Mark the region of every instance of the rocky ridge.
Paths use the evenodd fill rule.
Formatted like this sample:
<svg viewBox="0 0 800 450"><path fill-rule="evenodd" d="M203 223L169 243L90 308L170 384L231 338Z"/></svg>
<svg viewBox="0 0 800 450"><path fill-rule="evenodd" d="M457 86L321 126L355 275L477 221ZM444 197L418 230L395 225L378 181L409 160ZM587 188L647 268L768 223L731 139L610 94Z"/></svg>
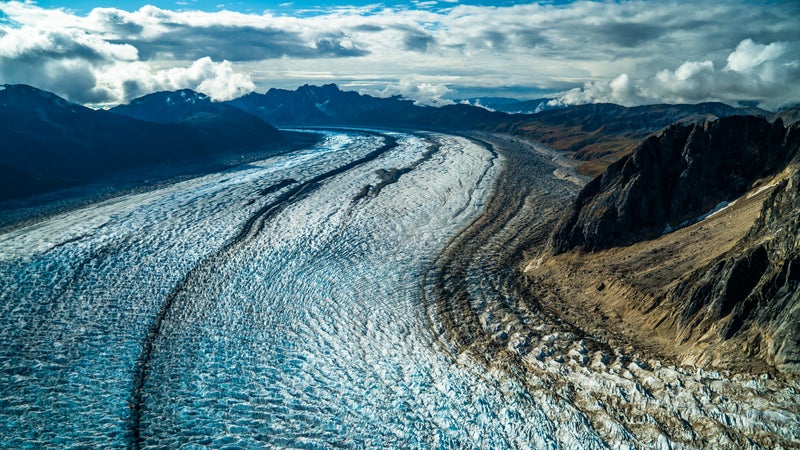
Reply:
<svg viewBox="0 0 800 450"><path fill-rule="evenodd" d="M683 342L701 338L700 332L710 330L722 341L738 337L745 343L742 347L747 357L764 357L783 372L800 372L800 153L798 153L764 203L760 215L746 236L730 251L713 263L694 271L666 293L665 301L680 308L678 340Z"/></svg>
<svg viewBox="0 0 800 450"><path fill-rule="evenodd" d="M740 196L751 188L756 181L775 174L784 168L800 146L800 127L786 128L780 120L770 123L762 118L750 116L733 116L701 124L689 125L675 124L644 140L631 154L610 165L606 171L587 185L579 194L570 211L555 230L551 245L555 254L569 250L594 251L654 238L669 231L687 225Z"/></svg>
<svg viewBox="0 0 800 450"><path fill-rule="evenodd" d="M659 354L670 355L686 363L730 369L796 373L800 367L800 169L800 127L753 117L729 117L699 125L675 125L641 143L633 154L618 161L583 189L551 236L547 254L527 266L528 277L541 289L586 312L563 312L566 321L585 322L584 328L595 335L624 336L623 341L649 345Z"/></svg>
<svg viewBox="0 0 800 450"><path fill-rule="evenodd" d="M95 110L68 101L51 93L26 85L0 85L0 166L0 201L14 201L35 195L117 177L121 171L133 171L133 178L146 177L136 171L180 163L206 164L210 161L219 166L251 154L272 154L289 148L306 145L308 138L281 132L259 118L231 106L211 101L207 96L188 90L151 94L110 110Z"/></svg>

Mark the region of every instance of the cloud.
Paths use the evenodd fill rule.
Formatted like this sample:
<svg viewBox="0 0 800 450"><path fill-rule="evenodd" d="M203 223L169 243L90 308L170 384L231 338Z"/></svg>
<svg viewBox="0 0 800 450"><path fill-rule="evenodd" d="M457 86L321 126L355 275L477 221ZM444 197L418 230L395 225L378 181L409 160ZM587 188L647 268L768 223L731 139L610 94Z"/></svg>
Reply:
<svg viewBox="0 0 800 450"><path fill-rule="evenodd" d="M726 68L733 71L742 73L751 71L762 64L778 59L787 52L787 44L778 42L767 45L759 45L750 39L746 39L739 44L734 52L729 55L727 59L728 64Z"/></svg>
<svg viewBox="0 0 800 450"><path fill-rule="evenodd" d="M414 30L407 32L403 41L405 50L412 51L418 51L423 52L427 50L435 44L435 38L431 35L427 33Z"/></svg>
<svg viewBox="0 0 800 450"><path fill-rule="evenodd" d="M158 70L141 61L112 61L102 60L98 62L76 58L61 58L42 61L25 57L12 59L0 58L0 78L5 83L29 84L58 94L76 102L99 106L117 104L151 92L189 88L205 93L215 100L228 100L255 90L255 86L250 76L236 71L229 61L215 62L208 57L201 58L187 66Z"/></svg>
<svg viewBox="0 0 800 450"><path fill-rule="evenodd" d="M26 21L40 20L48 25L55 21L66 20L65 26L39 27L26 23L19 27L0 26L0 80L4 83L25 83L54 92L76 102L94 105L113 104L130 100L136 96L159 90L189 88L201 91L218 100L227 100L254 90L254 85L249 75L236 72L229 61L215 62L208 56L199 57L187 65L179 65L166 69L158 69L141 61L139 48L127 42L121 42L104 37L123 31L143 34L145 27L129 23L125 16L109 9L95 9L87 20L94 21L94 26L89 26L73 16L67 16L61 10L45 10L33 7L27 8L11 3L11 11L24 10ZM98 27L98 17L103 25Z"/></svg>
<svg viewBox="0 0 800 450"><path fill-rule="evenodd" d="M168 31L152 36L138 36L115 39L114 43L124 43L138 47L143 59L149 60L170 59L195 59L206 56L218 59L227 59L233 61L259 60L277 58L285 56L308 57L314 53L315 49L306 43L295 33L270 28L240 27L233 29L223 26L210 26L199 29L185 25L171 25Z"/></svg>
<svg viewBox="0 0 800 450"><path fill-rule="evenodd" d="M623 73L609 82L586 82L582 88L575 88L562 93L556 98L548 102L551 106L560 105L568 105L592 103L615 103L625 105L633 105L640 104L647 101L639 94L639 88L632 81L628 75Z"/></svg>
<svg viewBox="0 0 800 450"><path fill-rule="evenodd" d="M396 92L425 104L442 101L456 87L486 96L513 86L516 93L526 86L533 95L561 92L559 101L566 103L604 101L631 104L715 99L724 101L755 100L765 107L799 101L797 65L800 7L797 1L751 2L744 0L697 0L692 3L635 0L620 2L581 1L563 4L520 4L506 7L465 5L454 2L430 3L424 8L388 8L381 6L322 8L297 16L232 12L172 11L148 5L132 12L116 8L97 8L85 15L18 2L0 2L0 11L6 18L0 24L0 83L27 79L78 101L105 103L129 100L134 93L171 85L158 77L172 69L190 72L196 63L219 65L221 73L211 69L198 71L210 80L228 80L234 87L225 90L221 81L206 84L221 98L247 89L292 88L300 84L337 82L349 86L390 86L385 92ZM62 70L76 79L58 79Z"/></svg>
<svg viewBox="0 0 800 450"><path fill-rule="evenodd" d="M582 87L564 91L551 104L573 104L606 102L630 105L661 102L674 103L693 103L707 101L719 101L733 103L740 101L754 102L766 108L773 109L796 102L800 97L800 42L774 42L767 44L760 44L750 39L744 39L726 58L727 64L720 68L711 60L685 62L673 70L666 69L659 71L652 77L633 80L625 73L609 82L602 81L585 83Z"/></svg>
<svg viewBox="0 0 800 450"><path fill-rule="evenodd" d="M389 83L381 92L368 92L371 94L380 97L384 97L400 96L404 98L414 100L414 104L426 106L441 106L455 103L451 100L442 98L454 91L444 85L421 81L412 76L407 76L395 83Z"/></svg>
<svg viewBox="0 0 800 450"><path fill-rule="evenodd" d="M153 90L175 90L187 88L196 90L206 94L215 100L229 100L253 91L255 86L249 76L234 71L230 61L215 63L207 56L194 62L191 66L184 68L174 68L155 72L149 80L145 77L147 81L153 83Z"/></svg>
<svg viewBox="0 0 800 450"><path fill-rule="evenodd" d="M249 75L237 72L229 61L214 62L209 56L193 61L190 65L158 70L143 62L113 65L101 73L96 74L98 86L103 86L116 97L116 101L129 100L148 93L167 90L192 89L206 94L215 100L227 100L241 96L254 90L255 86Z"/></svg>

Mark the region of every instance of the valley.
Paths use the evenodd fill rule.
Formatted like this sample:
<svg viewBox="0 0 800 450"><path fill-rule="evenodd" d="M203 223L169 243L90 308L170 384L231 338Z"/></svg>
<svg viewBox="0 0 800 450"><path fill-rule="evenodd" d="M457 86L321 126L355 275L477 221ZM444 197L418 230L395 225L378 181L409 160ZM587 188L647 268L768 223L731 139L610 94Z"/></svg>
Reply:
<svg viewBox="0 0 800 450"><path fill-rule="evenodd" d="M255 1L161 0L110 2L92 0L0 0L0 449L239 449L800 450L800 53L799 0L705 0L701 2L638 0Z"/></svg>
<svg viewBox="0 0 800 450"><path fill-rule="evenodd" d="M468 138L429 133L326 131L317 146L138 193L126 194L2 232L2 355L3 446L79 447L104 444L142 448L183 445L284 446L300 442L304 445L462 447L694 448L706 446L768 448L794 446L799 441L794 426L798 411L796 382L767 375L691 369L653 341L623 332L611 335L592 312L577 291L556 285L560 267L544 282L523 263L542 257L562 209L587 180L574 173L575 162L544 146L509 135L475 133Z"/></svg>

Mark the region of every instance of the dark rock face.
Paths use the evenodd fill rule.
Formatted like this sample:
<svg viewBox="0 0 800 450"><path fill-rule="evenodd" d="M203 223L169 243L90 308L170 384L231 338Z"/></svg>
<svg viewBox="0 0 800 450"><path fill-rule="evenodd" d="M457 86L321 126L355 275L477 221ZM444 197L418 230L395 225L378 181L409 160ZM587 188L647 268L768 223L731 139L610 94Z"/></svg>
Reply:
<svg viewBox="0 0 800 450"><path fill-rule="evenodd" d="M573 249L591 251L629 244L656 237L669 230L683 226L714 209L721 202L733 200L748 190L756 180L776 173L785 167L800 145L800 133L797 127L786 129L780 119L771 124L763 118L751 116L733 116L697 125L673 125L642 142L632 154L614 163L599 177L590 182L581 192L569 212L555 230L551 240L552 252L556 254Z"/></svg>
<svg viewBox="0 0 800 450"><path fill-rule="evenodd" d="M756 241L763 237L773 237L764 244L769 256L770 264L753 291L745 300L764 305L763 312L757 319L757 323L768 324L770 350L778 367L800 372L800 155L793 164L794 171L791 177L780 185L765 205L759 220L749 236L751 241Z"/></svg>
<svg viewBox="0 0 800 450"><path fill-rule="evenodd" d="M634 153L614 164L584 188L551 237L551 248L555 254L571 250L590 251L631 244L660 236L664 231L692 221L713 209L719 202L735 200L752 188L755 181L786 171L763 204L760 215L748 232L731 250L704 265L670 280L655 300L662 312L666 308L674 326L678 344L703 342L709 352L703 358L714 359L721 348L729 355L760 359L785 372L800 373L800 149L800 123L785 128L780 118L771 124L764 119L750 116L734 116L699 125L674 125L641 143Z"/></svg>
<svg viewBox="0 0 800 450"><path fill-rule="evenodd" d="M693 330L708 330L714 328L719 339L726 340L738 335L748 337L752 343L744 356L761 356L768 360L780 370L788 372L800 372L800 153L791 164L791 175L777 186L763 206L760 216L746 237L732 250L720 260L689 275L667 293L666 300L680 306L680 326L685 340L694 335Z"/></svg>

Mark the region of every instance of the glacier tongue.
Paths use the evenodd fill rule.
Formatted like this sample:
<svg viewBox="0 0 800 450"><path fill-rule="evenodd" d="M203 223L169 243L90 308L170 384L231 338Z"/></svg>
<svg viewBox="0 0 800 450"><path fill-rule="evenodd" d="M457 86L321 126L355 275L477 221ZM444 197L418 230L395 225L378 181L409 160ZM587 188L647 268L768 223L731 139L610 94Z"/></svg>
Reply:
<svg viewBox="0 0 800 450"><path fill-rule="evenodd" d="M252 446L258 445L355 446L501 446L527 442L545 443L554 428L520 387L483 379L437 350L420 297L420 278L443 243L478 213L500 168L497 158L484 148L459 137L394 134L399 146L378 157L309 186L285 203L240 244L231 244L232 237L263 207L293 188L292 179L300 184L368 155L386 140L373 134L332 132L318 148L199 178L141 194L126 196L82 208L0 236L0 276L2 280L2 346L0 350L2 416L0 446L70 447L136 444L175 447L185 444ZM141 386L130 405L138 359L154 318L170 294L173 301L152 341ZM380 186L372 195L359 195L369 186Z"/></svg>
<svg viewBox="0 0 800 450"><path fill-rule="evenodd" d="M397 150L358 169L331 179L299 201L291 203L250 240L224 254L205 270L197 271L179 295L158 338L145 386L140 427L143 444L173 447L183 442L241 446L275 445L395 447L495 447L547 441L553 425L539 411L521 386L476 378L483 369L464 367L438 351L420 300L420 278L443 243L477 213L500 166L484 148L462 139L437 137L441 148L426 157L427 144L417 139L403 141ZM358 196L365 186L380 183L379 173L411 165L417 166L371 198ZM583 445L591 443L591 430L585 429Z"/></svg>
<svg viewBox="0 0 800 450"><path fill-rule="evenodd" d="M720 436L707 442L724 445L730 427L792 439L797 402L794 388L774 386L769 380L733 379L587 350L581 340L546 323L508 313L516 301L496 278L508 275L485 255L470 251L464 302L475 307L474 324L504 347L501 360L481 359L479 345L463 351L448 343L425 295L443 248L480 214L505 162L495 152L464 138L434 134L329 131L319 146L138 194L124 195L0 234L0 448L164 447L201 446L240 448L268 447L581 448L691 447L698 432ZM542 163L540 192L557 190L550 166ZM675 422L678 433L658 427ZM452 282L442 273L442 286Z"/></svg>

